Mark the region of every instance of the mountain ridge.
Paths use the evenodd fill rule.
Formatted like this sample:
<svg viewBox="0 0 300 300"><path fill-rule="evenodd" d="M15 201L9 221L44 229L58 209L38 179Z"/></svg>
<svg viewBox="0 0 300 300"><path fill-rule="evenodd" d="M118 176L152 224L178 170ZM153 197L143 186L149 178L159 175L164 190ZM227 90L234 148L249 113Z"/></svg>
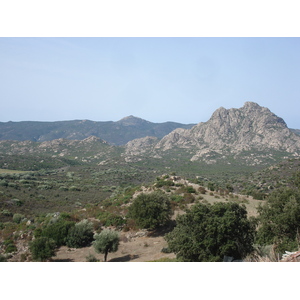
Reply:
<svg viewBox="0 0 300 300"><path fill-rule="evenodd" d="M98 136L102 133L91 126L93 122L88 120L76 121L75 126L71 126L72 131L67 131L68 138L62 137L41 141L0 141L0 153L4 164L6 159L4 155L48 155L48 157L57 157L73 160L77 157L76 162L103 164L108 161L118 164L122 163L141 162L146 166L159 164L167 167L179 165L187 167L191 162L196 166L218 164L225 166L231 165L236 167L243 166L265 166L287 158L295 158L300 157L300 137L295 131L288 128L284 120L273 113L267 108L261 106L254 102L246 102L243 107L226 109L222 107L218 108L207 122L201 122L187 128L179 128L171 122L157 124L132 116L126 117L116 122L110 122L106 129L115 130L115 136L123 139L118 139L119 145L114 145L106 139ZM86 129L85 133L75 131L82 126ZM168 125L161 129L160 124ZM53 126L50 131L55 133ZM163 136L164 131L169 132ZM61 132L56 132L57 137ZM47 128L41 128L46 132ZM73 124L70 120L68 125ZM24 131L27 126L23 126Z"/></svg>
<svg viewBox="0 0 300 300"><path fill-rule="evenodd" d="M113 145L124 145L131 140L149 135L161 138L173 130L179 127L190 128L196 124L183 124L174 122L154 123L132 116L128 116L118 121L101 121L79 120L64 121L44 122L37 121L5 122L0 122L0 140L14 140L23 141L28 140L37 142L41 142L53 140L61 138L72 140L83 140L91 136L95 136Z"/></svg>

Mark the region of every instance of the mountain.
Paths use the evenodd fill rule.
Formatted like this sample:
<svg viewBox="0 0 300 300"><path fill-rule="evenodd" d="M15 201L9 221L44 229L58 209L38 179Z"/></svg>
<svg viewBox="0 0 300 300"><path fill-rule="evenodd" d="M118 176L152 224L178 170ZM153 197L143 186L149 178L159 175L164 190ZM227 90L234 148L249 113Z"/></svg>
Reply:
<svg viewBox="0 0 300 300"><path fill-rule="evenodd" d="M13 122L0 122L0 140L14 140L23 141L27 140L41 142L53 140L62 138L72 140L83 140L90 136L95 136L113 145L124 145L131 140L144 137L149 135L161 138L170 132L177 128L191 128L194 124L183 124L174 122L154 123L132 116L128 116L116 122L111 121L103 122L98 122L87 120L59 121L55 122L37 122L33 121Z"/></svg>
<svg viewBox="0 0 300 300"><path fill-rule="evenodd" d="M207 122L197 124L190 129L177 128L155 143L152 139L152 144L147 146L148 154L145 153L145 148L142 143L145 139L138 141L131 141L126 146L127 160L135 160L140 156L164 157L167 155L173 155L179 151L191 161L195 161L204 162L208 164L214 164L218 162L229 164L238 162L249 165L258 165L266 161L270 162L275 161L280 158L297 157L300 155L300 136L289 129L283 119L277 116L268 109L253 102L246 102L242 108L236 109L235 108L227 109L222 107L216 110ZM130 154L134 152L134 156Z"/></svg>
<svg viewBox="0 0 300 300"><path fill-rule="evenodd" d="M145 170L163 170L172 168L176 171L197 173L205 168L211 172L215 170L239 170L244 167L251 168L261 168L278 162L284 159L300 157L300 136L287 127L283 119L277 116L268 109L253 102L246 102L243 107L227 109L222 107L216 110L208 121L199 123L193 126L184 125L190 129L177 127L181 124L169 122L157 124L131 116L127 117L115 122L72 121L64 122L40 123L36 122L2 123L6 130L1 130L2 138L9 135L21 139L30 135L25 129L32 128L31 137L40 141L0 141L0 168L18 168L18 162L21 156L27 169L30 164L25 158L31 162L35 160L35 164L48 168L53 165L50 160L56 161L55 165L64 164L82 164L99 165L110 164L114 166L125 165L129 163L138 163ZM51 137L63 135L67 137L51 140ZM100 140L99 136L106 137Z"/></svg>
<svg viewBox="0 0 300 300"><path fill-rule="evenodd" d="M290 130L298 135L300 135L300 129L290 129Z"/></svg>

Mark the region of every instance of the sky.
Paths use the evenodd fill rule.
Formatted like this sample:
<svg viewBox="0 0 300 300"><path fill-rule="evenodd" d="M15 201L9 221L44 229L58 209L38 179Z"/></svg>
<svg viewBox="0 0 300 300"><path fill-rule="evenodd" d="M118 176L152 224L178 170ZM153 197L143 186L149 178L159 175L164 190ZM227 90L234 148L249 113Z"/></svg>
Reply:
<svg viewBox="0 0 300 300"><path fill-rule="evenodd" d="M162 122L171 121L183 123L197 123L207 121L215 110L222 106L226 108L241 108L247 100L269 108L273 112L284 119L290 128L300 128L300 37L275 37L259 38L245 37L125 37L68 37L0 37L0 96L1 102L0 121L52 121L82 119L97 121L116 121L124 117L131 115L153 122Z"/></svg>

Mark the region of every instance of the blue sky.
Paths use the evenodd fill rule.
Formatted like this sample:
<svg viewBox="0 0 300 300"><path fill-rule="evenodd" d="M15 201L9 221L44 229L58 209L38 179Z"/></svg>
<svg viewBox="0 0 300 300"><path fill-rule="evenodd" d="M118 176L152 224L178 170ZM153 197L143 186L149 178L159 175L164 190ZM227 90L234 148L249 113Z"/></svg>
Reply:
<svg viewBox="0 0 300 300"><path fill-rule="evenodd" d="M0 96L1 102L0 121L50 121L84 119L99 121L116 121L128 115L133 115L154 122L174 121L184 123L195 123L207 121L215 110L221 106L228 108L239 108L247 101L252 101L269 108L273 112L284 119L290 128L300 128L300 38L270 38L210 38L202 37L164 38L139 37L125 38L87 37L79 38L1 37L0 42Z"/></svg>

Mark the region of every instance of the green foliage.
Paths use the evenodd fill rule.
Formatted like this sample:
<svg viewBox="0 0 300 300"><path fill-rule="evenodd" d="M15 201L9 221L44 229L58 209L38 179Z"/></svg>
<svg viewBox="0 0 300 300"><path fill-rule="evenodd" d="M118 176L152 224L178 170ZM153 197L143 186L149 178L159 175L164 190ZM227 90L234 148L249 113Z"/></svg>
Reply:
<svg viewBox="0 0 300 300"><path fill-rule="evenodd" d="M5 216L12 217L13 215L9 210L5 209L1 211L1 214Z"/></svg>
<svg viewBox="0 0 300 300"><path fill-rule="evenodd" d="M196 193L196 190L191 186L187 186L186 189L186 193Z"/></svg>
<svg viewBox="0 0 300 300"><path fill-rule="evenodd" d="M299 171L295 173L294 173L291 179L292 179L292 183L293 183L295 187L300 188L300 171Z"/></svg>
<svg viewBox="0 0 300 300"><path fill-rule="evenodd" d="M173 181L166 178L160 179L162 178L157 178L157 182L156 182L155 186L159 188L161 187L168 186L166 187L173 186L175 185Z"/></svg>
<svg viewBox="0 0 300 300"><path fill-rule="evenodd" d="M31 252L32 258L35 261L46 261L55 255L56 245L54 240L47 237L39 237L35 239L29 244L29 248Z"/></svg>
<svg viewBox="0 0 300 300"><path fill-rule="evenodd" d="M257 243L266 245L269 244L276 244L279 252L284 253L285 250L290 251L297 250L299 242L300 222L300 192L296 189L284 188L273 192L269 197L265 205L260 206L258 209L259 216L258 217L259 226L257 234Z"/></svg>
<svg viewBox="0 0 300 300"><path fill-rule="evenodd" d="M9 238L10 239L6 239L3 244L4 244L5 248L5 253L10 253L15 252L17 251L17 247L16 247L14 242L13 240Z"/></svg>
<svg viewBox="0 0 300 300"><path fill-rule="evenodd" d="M207 187L210 191L215 191L216 187L216 186L214 182L208 182Z"/></svg>
<svg viewBox="0 0 300 300"><path fill-rule="evenodd" d="M119 242L119 235L117 232L109 230L103 230L102 232L98 234L98 233L94 235L94 237L95 241L93 241L93 245L96 252L104 254L104 261L108 260L107 259L107 254L110 252L115 252L118 250Z"/></svg>
<svg viewBox="0 0 300 300"><path fill-rule="evenodd" d="M172 232L168 233L165 237L168 243L168 249L176 254L178 259L185 261L222 261L225 256L231 256L237 258L242 258L252 251L252 246L254 238L254 230L247 218L246 208L235 203L216 203L212 205L207 205L199 203L193 206L190 210L187 210L186 214L178 216L176 220L177 225Z"/></svg>
<svg viewBox="0 0 300 300"><path fill-rule="evenodd" d="M70 230L74 227L75 223L74 221L67 221L64 219L60 217L58 220L41 229L37 229L35 232L35 237L42 237L40 236L46 237L50 239L53 239L58 247L65 245L66 245L67 238Z"/></svg>
<svg viewBox="0 0 300 300"><path fill-rule="evenodd" d="M93 240L93 224L87 220L85 219L76 224L69 230L68 235L66 240L66 244L68 247L75 248L79 248L89 246L90 244Z"/></svg>
<svg viewBox="0 0 300 300"><path fill-rule="evenodd" d="M89 262L99 262L99 261L94 255L90 254L87 256L86 257L86 261Z"/></svg>
<svg viewBox="0 0 300 300"><path fill-rule="evenodd" d="M24 215L16 213L16 214L13 215L13 222L18 223L16 224L22 223L20 222L24 219Z"/></svg>
<svg viewBox="0 0 300 300"><path fill-rule="evenodd" d="M0 262L7 262L7 259L4 255L0 254Z"/></svg>
<svg viewBox="0 0 300 300"><path fill-rule="evenodd" d="M140 194L135 198L133 202L129 208L127 216L135 221L137 226L141 228L152 229L165 225L170 219L172 213L170 201L168 196L162 193L157 191L158 192L153 192L149 194L143 194L145 193Z"/></svg>
<svg viewBox="0 0 300 300"><path fill-rule="evenodd" d="M103 225L104 226L121 226L125 224L126 222L126 220L124 219L119 215L114 214L107 211L101 211L99 215L98 214L98 218Z"/></svg>

